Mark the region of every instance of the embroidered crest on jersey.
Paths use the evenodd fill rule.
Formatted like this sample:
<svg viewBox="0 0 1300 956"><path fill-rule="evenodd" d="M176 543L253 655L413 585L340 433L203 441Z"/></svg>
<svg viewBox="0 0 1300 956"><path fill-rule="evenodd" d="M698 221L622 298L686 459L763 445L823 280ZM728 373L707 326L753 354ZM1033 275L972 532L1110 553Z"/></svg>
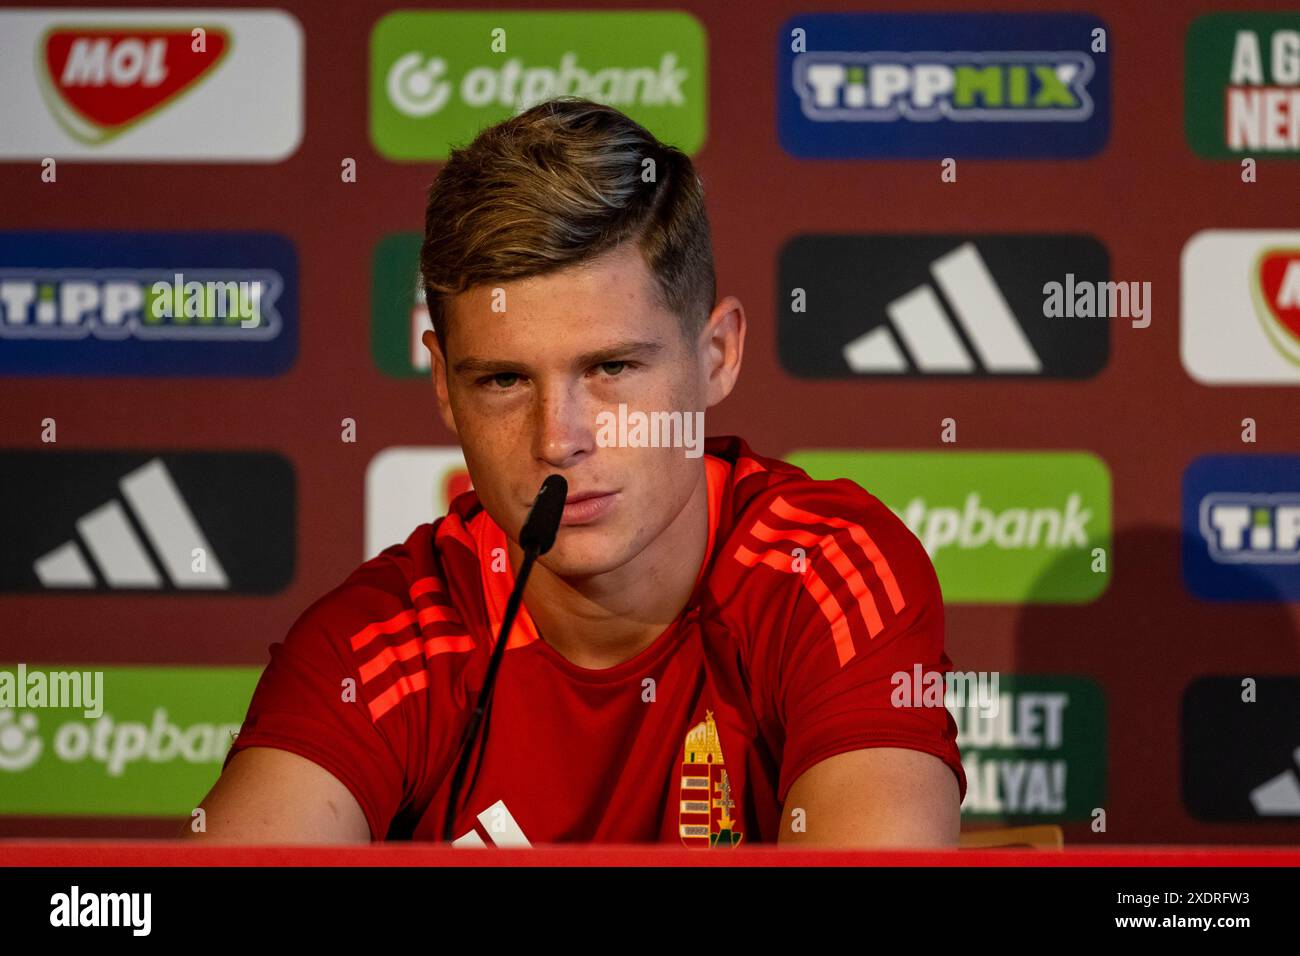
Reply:
<svg viewBox="0 0 1300 956"><path fill-rule="evenodd" d="M737 830L731 812L736 804L727 772L712 710L706 710L705 719L691 728L685 737L680 790L679 832L684 845L691 848L734 847L742 841L743 834Z"/></svg>

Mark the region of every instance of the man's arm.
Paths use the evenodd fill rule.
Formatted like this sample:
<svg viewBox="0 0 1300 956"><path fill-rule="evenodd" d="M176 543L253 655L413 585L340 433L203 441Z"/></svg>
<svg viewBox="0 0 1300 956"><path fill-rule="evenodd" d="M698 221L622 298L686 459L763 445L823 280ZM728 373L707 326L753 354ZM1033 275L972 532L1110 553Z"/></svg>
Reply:
<svg viewBox="0 0 1300 956"><path fill-rule="evenodd" d="M824 759L800 775L788 792L778 842L783 845L853 847L956 847L960 825L959 783L945 762L930 754L910 749L879 747L846 752ZM792 829L794 810L802 809L803 831Z"/></svg>
<svg viewBox="0 0 1300 956"><path fill-rule="evenodd" d="M364 812L349 789L333 775L315 763L291 752L265 747L251 747L236 754L200 806L206 811L206 832L193 832L192 821L185 822L181 837L217 843L274 844L370 843L371 834Z"/></svg>

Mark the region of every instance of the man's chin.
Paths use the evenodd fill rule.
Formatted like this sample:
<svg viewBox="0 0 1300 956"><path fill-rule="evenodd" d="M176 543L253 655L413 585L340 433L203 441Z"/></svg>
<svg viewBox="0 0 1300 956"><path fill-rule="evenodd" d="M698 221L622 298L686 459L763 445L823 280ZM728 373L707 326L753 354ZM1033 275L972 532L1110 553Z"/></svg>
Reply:
<svg viewBox="0 0 1300 956"><path fill-rule="evenodd" d="M575 528L561 528L554 545L538 562L555 576L572 579L587 578L615 570L625 564L629 556L625 554L627 544L611 540L611 535L607 532L597 534Z"/></svg>

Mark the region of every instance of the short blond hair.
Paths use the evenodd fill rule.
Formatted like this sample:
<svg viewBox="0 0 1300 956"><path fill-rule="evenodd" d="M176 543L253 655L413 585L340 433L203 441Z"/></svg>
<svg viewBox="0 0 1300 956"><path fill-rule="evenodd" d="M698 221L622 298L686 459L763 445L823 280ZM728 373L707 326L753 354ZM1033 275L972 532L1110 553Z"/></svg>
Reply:
<svg viewBox="0 0 1300 956"><path fill-rule="evenodd" d="M445 299L479 285L537 276L592 259L628 241L636 241L653 278L660 304L678 316L683 333L693 339L714 306L716 284L710 233L701 182L688 155L660 141L618 110L586 99L565 96L549 100L481 132L469 145L455 150L429 191L419 269L432 325L445 356L446 341ZM653 179L643 174L653 160Z"/></svg>

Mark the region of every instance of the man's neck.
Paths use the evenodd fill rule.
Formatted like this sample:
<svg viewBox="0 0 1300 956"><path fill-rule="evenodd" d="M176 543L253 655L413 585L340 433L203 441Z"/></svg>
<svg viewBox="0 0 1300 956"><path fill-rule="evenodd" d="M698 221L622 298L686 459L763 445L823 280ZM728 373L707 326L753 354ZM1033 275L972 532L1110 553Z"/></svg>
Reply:
<svg viewBox="0 0 1300 956"><path fill-rule="evenodd" d="M708 487L706 469L701 469L697 486L676 519L634 559L614 571L575 581L558 577L535 562L527 583L524 602L543 640L576 666L597 670L613 667L634 657L651 644L681 613L690 597L706 554L708 538ZM522 551L512 540L509 544L510 560L516 572L522 561Z"/></svg>

